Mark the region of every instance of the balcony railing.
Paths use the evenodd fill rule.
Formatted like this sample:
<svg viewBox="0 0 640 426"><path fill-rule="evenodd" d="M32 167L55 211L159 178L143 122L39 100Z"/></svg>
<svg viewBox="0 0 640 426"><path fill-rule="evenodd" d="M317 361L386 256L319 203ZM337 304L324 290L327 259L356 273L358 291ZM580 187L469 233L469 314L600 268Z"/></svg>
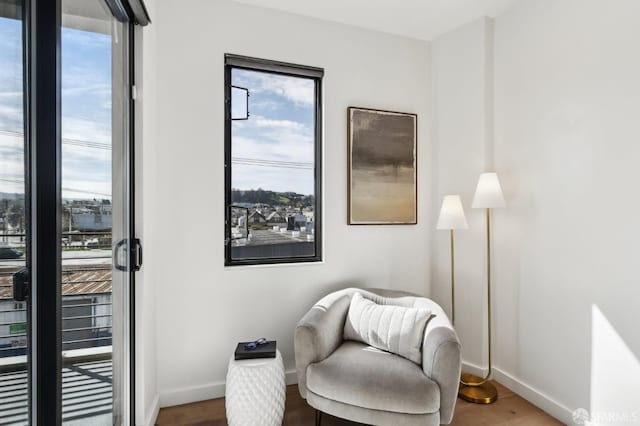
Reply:
<svg viewBox="0 0 640 426"><path fill-rule="evenodd" d="M111 234L104 232L63 232L62 299L62 351L71 351L112 345L112 304L111 289L112 277ZM20 364L24 364L27 350L27 303L14 301L12 279L14 273L24 266L24 257L12 259L0 259L0 372L20 368ZM20 251L24 251L24 234L0 235L0 239Z"/></svg>
<svg viewBox="0 0 640 426"><path fill-rule="evenodd" d="M111 234L103 232L72 232L63 234L62 297L62 338L63 360L62 383L63 405L63 421L75 424L111 424L111 415L113 402L111 349L112 341L112 277ZM12 278L14 273L24 266L26 260L24 256L13 259L0 259L0 426L26 424L28 420L27 331L27 303L13 300ZM16 248L18 252L24 252L24 234L0 235L0 244Z"/></svg>

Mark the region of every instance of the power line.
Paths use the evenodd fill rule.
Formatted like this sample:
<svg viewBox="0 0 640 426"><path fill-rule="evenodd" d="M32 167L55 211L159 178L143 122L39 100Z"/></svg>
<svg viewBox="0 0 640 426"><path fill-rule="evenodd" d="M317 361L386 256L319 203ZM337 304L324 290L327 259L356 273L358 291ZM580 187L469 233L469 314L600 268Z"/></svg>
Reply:
<svg viewBox="0 0 640 426"><path fill-rule="evenodd" d="M74 139L66 138L62 138L62 143L64 144L105 150L111 150L111 145L106 143ZM111 197L111 194L65 187L60 188L66 191L91 195L96 195L100 196ZM3 135L17 137L24 137L24 133L22 132L4 130L0 130L0 135ZM12 179L0 178L0 181L8 182L11 183L24 184L24 179Z"/></svg>
<svg viewBox="0 0 640 426"><path fill-rule="evenodd" d="M242 165L257 166L262 167L283 168L291 169L306 170L313 170L313 167L297 167L291 166L273 165L254 163L249 162L245 162L233 161L234 164Z"/></svg>
<svg viewBox="0 0 640 426"><path fill-rule="evenodd" d="M241 157L233 157L233 160L250 161L259 162L270 163L274 163L286 165L312 166L313 164L314 163L308 162L295 162L289 161L275 160L257 159Z"/></svg>
<svg viewBox="0 0 640 426"><path fill-rule="evenodd" d="M67 138L62 138L62 143L68 145L78 146L106 150L110 150L112 149L110 144L106 143L91 141L75 139ZM10 136L17 137L24 137L24 133L22 132L4 130L0 130L0 135Z"/></svg>
<svg viewBox="0 0 640 426"><path fill-rule="evenodd" d="M60 189L71 192L87 194L92 195L98 195L107 197L111 197L111 194L102 193L94 191L83 190L79 189L64 187ZM24 184L24 179L14 179L0 178L0 181L8 182L11 183Z"/></svg>
<svg viewBox="0 0 640 426"><path fill-rule="evenodd" d="M106 143L88 141L72 139L63 138L62 141L63 144L79 146L98 149L107 150L111 151L111 145Z"/></svg>
<svg viewBox="0 0 640 426"><path fill-rule="evenodd" d="M257 159L238 157L232 157L232 163L236 164L258 166L263 167L284 168L306 170L311 170L315 167L313 163L301 162L294 162L275 160L267 160Z"/></svg>

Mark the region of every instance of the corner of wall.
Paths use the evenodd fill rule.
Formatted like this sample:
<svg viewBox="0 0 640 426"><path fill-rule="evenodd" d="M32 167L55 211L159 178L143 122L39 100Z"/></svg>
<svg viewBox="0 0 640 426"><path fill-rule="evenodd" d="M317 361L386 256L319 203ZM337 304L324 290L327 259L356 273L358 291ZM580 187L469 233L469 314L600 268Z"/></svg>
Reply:
<svg viewBox="0 0 640 426"><path fill-rule="evenodd" d="M484 143L485 153L484 151L485 171L491 171L495 168L494 151L495 125L494 82L494 22L493 18L483 17L484 25L484 103L485 125Z"/></svg>
<svg viewBox="0 0 640 426"><path fill-rule="evenodd" d="M486 298L485 266L481 255L486 244L481 212L470 208L474 190L478 175L493 164L493 18L481 18L441 36L432 42L433 55L432 64L432 88L433 98L431 106L433 151L433 212L436 219L443 195L457 194L461 196L470 229L456 233L456 276L458 295L456 299L456 328L461 339L464 343L464 357L477 364L486 364L486 307L477 302ZM443 306L451 308L449 241L448 233L439 231L432 240L432 266L433 298Z"/></svg>
<svg viewBox="0 0 640 426"><path fill-rule="evenodd" d="M150 406L145 410L146 414L145 420L142 424L145 426L154 426L156 422L159 413L160 407L159 400L159 396L157 393L152 400Z"/></svg>

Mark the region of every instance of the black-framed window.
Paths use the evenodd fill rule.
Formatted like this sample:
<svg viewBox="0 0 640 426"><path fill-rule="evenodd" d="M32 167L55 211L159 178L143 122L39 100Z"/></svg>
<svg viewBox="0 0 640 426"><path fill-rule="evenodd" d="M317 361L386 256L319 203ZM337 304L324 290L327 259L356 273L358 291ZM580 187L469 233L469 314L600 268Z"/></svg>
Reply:
<svg viewBox="0 0 640 426"><path fill-rule="evenodd" d="M309 262L320 261L322 257L322 160L322 85L323 69L227 54L225 58L225 266L240 265Z"/></svg>

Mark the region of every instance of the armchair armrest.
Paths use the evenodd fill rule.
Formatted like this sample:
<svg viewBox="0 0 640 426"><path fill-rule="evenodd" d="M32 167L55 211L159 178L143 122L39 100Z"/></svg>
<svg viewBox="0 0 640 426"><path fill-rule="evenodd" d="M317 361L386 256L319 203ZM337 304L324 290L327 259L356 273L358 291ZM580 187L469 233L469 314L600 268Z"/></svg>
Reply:
<svg viewBox="0 0 640 426"><path fill-rule="evenodd" d="M351 298L351 292L343 290L328 295L315 304L300 321L296 327L294 341L296 365L299 391L302 397L306 399L306 370L309 365L324 360L342 343L344 325Z"/></svg>
<svg viewBox="0 0 640 426"><path fill-rule="evenodd" d="M433 312L437 315L428 322L423 342L423 358L422 367L425 374L438 384L440 391L440 424L449 424L452 419L457 398L461 368L461 345L455 332L443 310L438 306L439 312Z"/></svg>

